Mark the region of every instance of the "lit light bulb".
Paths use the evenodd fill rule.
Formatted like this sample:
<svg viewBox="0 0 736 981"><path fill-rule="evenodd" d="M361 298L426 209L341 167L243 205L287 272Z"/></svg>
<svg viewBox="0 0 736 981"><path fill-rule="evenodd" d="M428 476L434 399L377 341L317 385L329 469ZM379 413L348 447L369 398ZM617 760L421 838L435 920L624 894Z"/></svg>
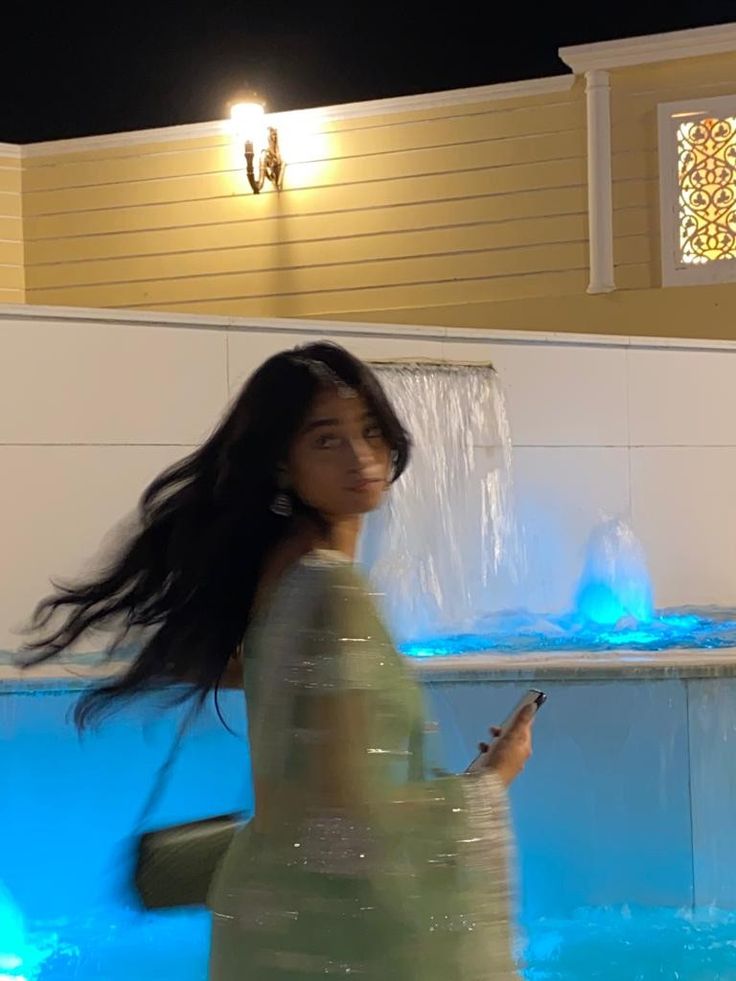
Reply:
<svg viewBox="0 0 736 981"><path fill-rule="evenodd" d="M237 102L231 108L231 119L234 136L242 143L248 141L253 143L255 152L258 153L263 146L265 129L264 122L264 106L257 102Z"/></svg>

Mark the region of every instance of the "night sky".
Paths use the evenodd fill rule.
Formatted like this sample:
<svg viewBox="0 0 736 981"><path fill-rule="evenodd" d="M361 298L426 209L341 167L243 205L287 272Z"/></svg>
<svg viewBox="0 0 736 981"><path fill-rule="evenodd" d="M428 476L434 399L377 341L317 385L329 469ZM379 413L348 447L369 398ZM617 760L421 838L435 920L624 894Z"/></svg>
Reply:
<svg viewBox="0 0 736 981"><path fill-rule="evenodd" d="M346 0L342 6L306 2L221 0L140 4L99 0L95 5L5 0L0 53L0 141L22 143L223 119L227 100L237 88L253 87L266 96L268 109L276 111L404 95L550 75L568 71L557 59L557 47L736 21L736 0L704 0L682 3L641 0L637 3L596 0L562 3L509 0L479 4L465 3L385 4Z"/></svg>

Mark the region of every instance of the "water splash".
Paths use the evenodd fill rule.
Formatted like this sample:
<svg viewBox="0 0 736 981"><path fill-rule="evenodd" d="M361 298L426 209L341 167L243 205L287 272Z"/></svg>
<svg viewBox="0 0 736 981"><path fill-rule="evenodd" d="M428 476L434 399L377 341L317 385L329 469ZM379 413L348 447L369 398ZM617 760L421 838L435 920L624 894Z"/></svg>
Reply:
<svg viewBox="0 0 736 981"><path fill-rule="evenodd" d="M0 882L0 981L36 981L45 962L61 948L55 933L47 932L38 935L26 929L24 918L19 908L8 890Z"/></svg>
<svg viewBox="0 0 736 981"><path fill-rule="evenodd" d="M590 536L572 610L559 614L543 614L525 610L503 611L477 618L471 630L437 632L401 645L402 652L412 657L428 657L487 652L510 654L554 652L577 652L588 654L604 651L660 651L678 649L716 650L736 647L736 610L712 607L704 608L687 607L671 610L655 610L651 582L643 549L633 531L622 518L606 520L594 528Z"/></svg>
<svg viewBox="0 0 736 981"><path fill-rule="evenodd" d="M522 561L514 516L510 433L503 395L492 367L410 363L377 366L377 372L397 412L411 434L415 448L411 466L393 490L387 506L367 523L362 558L386 599L387 615L397 635L408 639L448 625L470 625L487 607L493 579L503 569L515 579Z"/></svg>
<svg viewBox="0 0 736 981"><path fill-rule="evenodd" d="M621 517L604 521L594 528L589 538L583 571L577 588L574 609L579 619L603 626L613 626L624 621L647 624L652 620L654 614L652 585L643 548L629 525Z"/></svg>

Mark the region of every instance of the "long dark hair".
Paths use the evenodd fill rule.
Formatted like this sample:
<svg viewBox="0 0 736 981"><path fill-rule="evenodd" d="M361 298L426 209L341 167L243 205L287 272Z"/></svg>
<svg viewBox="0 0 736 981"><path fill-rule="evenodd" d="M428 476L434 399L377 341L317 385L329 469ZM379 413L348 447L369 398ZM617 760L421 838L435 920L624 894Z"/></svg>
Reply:
<svg viewBox="0 0 736 981"><path fill-rule="evenodd" d="M192 686L183 697L198 694L201 699L217 688L250 623L257 588L265 562L276 546L294 533L295 522L320 518L297 500L291 519L273 513L270 507L279 491L279 466L286 460L291 445L317 393L331 384L344 384L361 395L375 414L393 454L393 479L398 479L409 461L409 439L373 371L343 348L323 341L273 356L248 380L218 427L201 447L157 476L140 497L135 525L98 577L64 586L52 580L55 592L39 602L24 633L45 629L58 610L65 613L64 623L20 649L24 667L58 656L90 629L115 627L118 632L105 653L110 659L135 630L145 638L125 674L85 693L76 705L75 719L80 728L115 702L170 682L188 681Z"/></svg>

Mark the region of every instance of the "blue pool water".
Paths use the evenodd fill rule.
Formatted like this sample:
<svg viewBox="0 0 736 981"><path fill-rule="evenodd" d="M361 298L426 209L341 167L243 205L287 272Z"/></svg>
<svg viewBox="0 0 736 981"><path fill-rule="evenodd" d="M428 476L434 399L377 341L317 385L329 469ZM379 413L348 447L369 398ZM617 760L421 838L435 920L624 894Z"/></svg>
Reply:
<svg viewBox="0 0 736 981"><path fill-rule="evenodd" d="M582 910L571 919L538 921L529 927L524 945L525 981L728 981L736 980L736 916L707 911L686 914L663 909L635 910ZM206 981L209 916L203 912L171 914L123 914L118 910L111 919L101 915L74 922L38 924L26 934L25 947L0 954L0 980L7 981L134 981ZM0 949L7 947L0 934Z"/></svg>
<svg viewBox="0 0 736 981"><path fill-rule="evenodd" d="M484 652L506 654L557 652L594 652L623 650L660 651L678 649L720 649L736 647L736 610L716 607L701 608L682 608L655 612L647 620L638 620L625 615L608 621L585 619L574 613L545 617L518 611L497 614L482 621L474 631L419 639L402 645L400 650L412 657L425 658Z"/></svg>

